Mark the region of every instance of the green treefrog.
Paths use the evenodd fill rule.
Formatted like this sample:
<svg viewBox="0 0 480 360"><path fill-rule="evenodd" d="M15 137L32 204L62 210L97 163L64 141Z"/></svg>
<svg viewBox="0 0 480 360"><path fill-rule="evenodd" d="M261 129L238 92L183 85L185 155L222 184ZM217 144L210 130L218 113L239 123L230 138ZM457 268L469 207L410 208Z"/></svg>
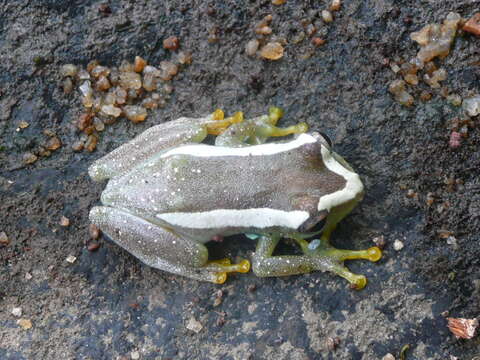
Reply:
<svg viewBox="0 0 480 360"><path fill-rule="evenodd" d="M200 118L182 118L151 127L137 137L96 161L89 167L89 175L96 181L110 179L101 196L102 206L92 207L89 219L97 225L114 241L148 265L168 272L215 283L225 283L228 273L249 271L250 263L247 259L233 265L229 259L210 261L205 242L240 233L258 241L251 263L254 273L259 276L281 276L311 272L315 270L330 271L344 277L358 290L366 285L366 276L351 273L343 264L344 260L355 259L379 260L382 252L376 247L358 251L335 249L329 242L330 236L340 220L346 216L363 197L364 187L359 177L342 157L332 151L329 139L317 132L308 132L305 122L285 128L275 126L283 114L281 109L272 106L267 114L244 121L241 111L226 118L221 110ZM301 248L303 255L274 256L273 252L281 238L293 239ZM268 138L293 135L291 139L267 143ZM208 134L216 136L214 145L202 144ZM307 240L320 234L319 238Z"/></svg>

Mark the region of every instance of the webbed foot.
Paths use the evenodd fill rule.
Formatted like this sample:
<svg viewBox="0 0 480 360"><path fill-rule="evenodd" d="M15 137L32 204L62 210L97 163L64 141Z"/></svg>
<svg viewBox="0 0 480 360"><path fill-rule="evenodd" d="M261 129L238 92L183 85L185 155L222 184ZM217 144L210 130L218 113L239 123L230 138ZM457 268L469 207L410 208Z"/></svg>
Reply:
<svg viewBox="0 0 480 360"><path fill-rule="evenodd" d="M227 274L235 272L242 273L247 273L250 269L250 262L245 259L241 260L238 264L231 264L231 259L221 259L219 260L209 261L205 266L205 268L211 271L215 271L217 276L216 281L217 284L221 284L225 282L227 278Z"/></svg>
<svg viewBox="0 0 480 360"><path fill-rule="evenodd" d="M264 236L259 239L256 252L253 258L253 270L257 276L282 276L306 273L313 271L330 271L348 280L354 289L363 289L368 282L365 276L355 274L349 271L342 263L346 260L363 259L375 262L381 258L381 250L377 247L373 247L366 250L343 250L332 247L327 240L312 240L310 243L303 239L299 238L295 239L302 248L304 255L299 256L295 255L277 256L272 256L273 251L278 243L280 237L276 236Z"/></svg>
<svg viewBox="0 0 480 360"><path fill-rule="evenodd" d="M316 239L311 241L308 246L304 251L306 256L311 257L314 261L315 270L322 270L332 272L346 279L351 284L352 288L361 289L365 287L367 283L367 278L363 275L358 275L351 272L344 266L343 262L346 260L364 259L373 262L380 260L382 253L378 247L374 247L364 250L344 250L335 248L327 243L323 244L320 240Z"/></svg>

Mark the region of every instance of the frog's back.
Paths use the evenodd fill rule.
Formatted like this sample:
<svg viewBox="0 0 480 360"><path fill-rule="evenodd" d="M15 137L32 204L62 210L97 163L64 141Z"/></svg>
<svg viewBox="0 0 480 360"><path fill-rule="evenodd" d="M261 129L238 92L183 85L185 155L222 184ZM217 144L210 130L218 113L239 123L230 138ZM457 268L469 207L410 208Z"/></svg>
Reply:
<svg viewBox="0 0 480 360"><path fill-rule="evenodd" d="M304 194L312 190L317 198L330 191L329 186L333 189L338 186L334 184L344 180L338 175L325 170L320 156L305 156L308 151L312 152L312 137L300 137L292 141L284 143L274 143L238 148L229 148L200 144L180 146L148 160L125 175L110 182L102 196L102 201L106 204L128 209L141 216L148 217L154 216L158 219L177 226L197 228L215 228L221 226L241 227L248 224L257 227L281 226L295 229L310 217L310 213L298 209L292 199L295 194Z"/></svg>

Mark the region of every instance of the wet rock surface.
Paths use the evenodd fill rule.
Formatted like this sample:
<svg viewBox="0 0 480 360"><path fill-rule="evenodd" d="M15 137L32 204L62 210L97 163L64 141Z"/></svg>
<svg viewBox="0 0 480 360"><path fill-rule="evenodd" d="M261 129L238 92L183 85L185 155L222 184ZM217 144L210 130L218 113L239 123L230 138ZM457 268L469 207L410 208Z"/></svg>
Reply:
<svg viewBox="0 0 480 360"><path fill-rule="evenodd" d="M480 314L480 252L479 131L476 117L458 147L449 146L452 119L462 116L462 108L453 106L437 93L427 102L418 101L408 108L396 103L387 87L396 78L384 59L413 58L418 50L408 36L429 23L439 23L453 10L468 20L478 9L472 1L343 1L332 22L325 24L321 17L329 2L315 2L305 6L291 0L278 7L269 1L227 2L151 1L79 2L61 1L12 1L1 3L1 43L3 48L0 77L0 230L9 239L0 244L0 359L131 359L380 359L388 353L396 355L405 344L410 344L406 359L447 359L451 355L467 360L479 355L478 339L458 340L448 331L446 317L473 318ZM98 158L153 125L183 116L201 116L221 107L229 113L242 109L247 117L262 114L271 104L285 109L284 126L305 120L312 128L329 134L338 150L360 174L366 186L366 198L334 233L333 242L340 248L367 248L375 237L385 237L384 259L375 264L357 261L347 264L352 270L366 275L370 282L363 291L350 290L342 279L322 272L284 278L257 278L251 273L232 277L223 285L200 283L149 268L101 236L94 251L90 251L88 211L97 202L104 185L91 182L85 169ZM175 78L175 89L168 104L138 124L122 120L105 128L89 152L75 152L73 146L79 139L78 121L83 106L75 92L65 94L60 69L65 63L85 66L94 58L108 67L138 55L155 66L170 59L162 41L173 34L181 39L180 48L192 52L192 64ZM442 85L464 98L478 95L478 37L462 33L455 41L442 65L449 75ZM282 59L271 61L246 55L245 44L256 36L254 26L272 13L276 36L287 39ZM210 245L211 254L217 258L250 256L255 242L239 237ZM43 142L48 128L63 145L49 156L24 163L23 154L33 154ZM303 30L307 18L325 44L316 48L309 39L287 42ZM17 307L22 309L22 324L12 312ZM400 252L393 249L396 239L405 245ZM69 219L69 227L59 225L61 215ZM22 129L18 125L22 120L30 125ZM453 236L457 247L446 241ZM330 339L339 339L332 348Z"/></svg>

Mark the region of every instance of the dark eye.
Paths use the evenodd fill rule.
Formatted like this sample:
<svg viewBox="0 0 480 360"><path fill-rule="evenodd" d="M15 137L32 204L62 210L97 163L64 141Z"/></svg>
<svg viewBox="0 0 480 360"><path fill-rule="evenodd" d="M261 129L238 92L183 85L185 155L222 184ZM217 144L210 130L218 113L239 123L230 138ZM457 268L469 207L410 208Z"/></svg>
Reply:
<svg viewBox="0 0 480 360"><path fill-rule="evenodd" d="M327 142L331 151L332 147L333 149L333 144L331 140L328 135L322 132L320 132L320 134Z"/></svg>

